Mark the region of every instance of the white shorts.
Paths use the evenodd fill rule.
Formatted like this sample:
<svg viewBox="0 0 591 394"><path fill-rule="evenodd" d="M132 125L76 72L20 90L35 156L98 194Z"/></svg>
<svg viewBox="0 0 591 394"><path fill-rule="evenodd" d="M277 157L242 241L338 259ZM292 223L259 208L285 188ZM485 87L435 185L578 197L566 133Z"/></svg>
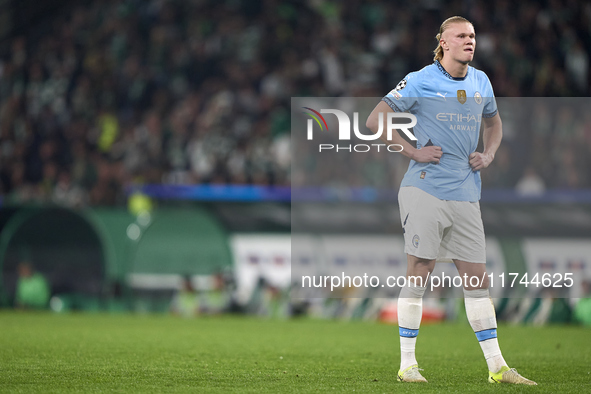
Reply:
<svg viewBox="0 0 591 394"><path fill-rule="evenodd" d="M441 200L416 187L401 187L399 193L399 205L405 242L405 253L421 258L440 261L450 261L454 259L474 263L486 263L485 238L479 203L477 202Z"/></svg>

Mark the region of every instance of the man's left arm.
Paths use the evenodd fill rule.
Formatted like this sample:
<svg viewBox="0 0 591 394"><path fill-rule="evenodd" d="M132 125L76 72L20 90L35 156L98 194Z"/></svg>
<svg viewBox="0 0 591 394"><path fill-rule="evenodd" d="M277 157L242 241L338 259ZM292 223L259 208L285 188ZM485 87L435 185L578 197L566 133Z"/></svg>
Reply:
<svg viewBox="0 0 591 394"><path fill-rule="evenodd" d="M502 138L502 122L498 112L495 116L488 118L483 118L484 129L483 132L483 140L484 150L482 153L478 152L473 152L469 157L469 162L472 169L474 171L480 170L488 167L493 160L496 152L500 145Z"/></svg>

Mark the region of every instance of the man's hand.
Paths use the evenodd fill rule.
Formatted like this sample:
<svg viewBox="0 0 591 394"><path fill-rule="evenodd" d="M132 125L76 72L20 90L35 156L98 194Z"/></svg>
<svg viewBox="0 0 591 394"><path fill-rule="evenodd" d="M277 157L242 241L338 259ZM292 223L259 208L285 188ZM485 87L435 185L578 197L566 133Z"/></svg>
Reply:
<svg viewBox="0 0 591 394"><path fill-rule="evenodd" d="M442 151L441 147L432 145L430 146L425 146L420 149L414 151L412 159L417 162L426 163L439 164L442 155Z"/></svg>
<svg viewBox="0 0 591 394"><path fill-rule="evenodd" d="M473 171L477 171L488 167L493 160L494 156L490 154L486 154L477 152L473 152L469 157L469 163Z"/></svg>

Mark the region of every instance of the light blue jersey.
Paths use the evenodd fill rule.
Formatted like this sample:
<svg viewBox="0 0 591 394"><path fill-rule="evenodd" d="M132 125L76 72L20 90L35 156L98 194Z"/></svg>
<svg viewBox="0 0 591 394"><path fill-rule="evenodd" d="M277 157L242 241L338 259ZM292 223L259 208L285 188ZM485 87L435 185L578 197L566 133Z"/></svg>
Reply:
<svg viewBox="0 0 591 394"><path fill-rule="evenodd" d="M436 62L408 75L388 94L383 99L394 111L411 113L417 116L417 124L414 129L418 149L431 143L442 148L442 156L439 164L421 163L412 160L400 186L415 186L442 200L469 201L479 201L481 188L480 171L472 171L469 162L469 156L477 148L482 117L494 117L498 112L491 83L485 73L469 66L466 76L462 78L455 78L445 71L440 62Z"/></svg>

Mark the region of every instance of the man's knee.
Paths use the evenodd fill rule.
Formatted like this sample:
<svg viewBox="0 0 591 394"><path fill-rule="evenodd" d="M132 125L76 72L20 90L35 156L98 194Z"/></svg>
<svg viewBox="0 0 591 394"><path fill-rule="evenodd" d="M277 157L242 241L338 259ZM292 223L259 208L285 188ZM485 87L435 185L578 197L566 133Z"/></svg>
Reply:
<svg viewBox="0 0 591 394"><path fill-rule="evenodd" d="M428 277L432 272L435 266L435 259L431 260L417 257L416 256L408 255L407 278L414 283L419 286L426 286L426 282L428 279Z"/></svg>
<svg viewBox="0 0 591 394"><path fill-rule="evenodd" d="M463 286L465 290L470 290L489 289L489 278L486 271L485 265L480 263L470 263L456 260L455 263L459 273L462 278Z"/></svg>
<svg viewBox="0 0 591 394"><path fill-rule="evenodd" d="M481 273L483 274L468 276L468 280L464 284L464 289L467 290L481 290L479 289L485 290L489 288L489 278L486 272Z"/></svg>

